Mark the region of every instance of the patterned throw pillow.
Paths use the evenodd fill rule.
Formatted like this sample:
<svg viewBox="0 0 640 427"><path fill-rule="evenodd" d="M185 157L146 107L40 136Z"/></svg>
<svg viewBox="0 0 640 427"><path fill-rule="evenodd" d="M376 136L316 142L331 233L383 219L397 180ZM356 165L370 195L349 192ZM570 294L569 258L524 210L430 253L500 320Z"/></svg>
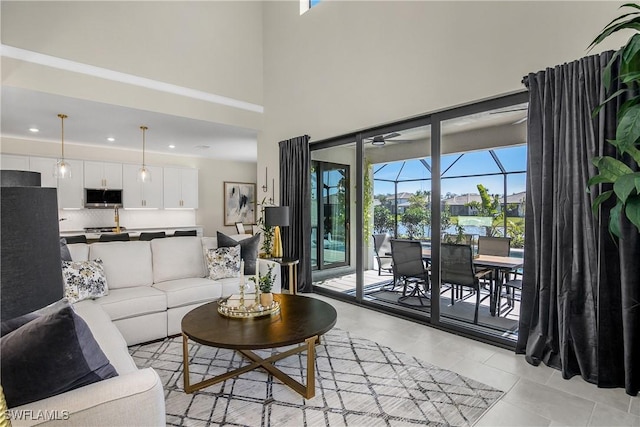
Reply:
<svg viewBox="0 0 640 427"><path fill-rule="evenodd" d="M241 252L240 245L230 247L225 247L207 250L207 262L209 274L209 278L213 280L240 276L241 256L240 257Z"/></svg>
<svg viewBox="0 0 640 427"><path fill-rule="evenodd" d="M96 259L92 261L62 261L63 278L65 287L65 296L71 304L86 299L94 299L108 294L108 287L102 261L101 259Z"/></svg>

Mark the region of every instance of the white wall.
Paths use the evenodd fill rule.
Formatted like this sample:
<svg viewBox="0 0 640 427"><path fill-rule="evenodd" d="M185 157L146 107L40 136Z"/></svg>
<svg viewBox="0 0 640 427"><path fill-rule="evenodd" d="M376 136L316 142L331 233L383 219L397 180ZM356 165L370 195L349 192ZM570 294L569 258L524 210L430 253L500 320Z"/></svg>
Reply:
<svg viewBox="0 0 640 427"><path fill-rule="evenodd" d="M278 162L277 141L305 134L317 140L523 89L521 82L523 75L588 55L586 47L598 33L618 12L616 2L535 2L329 1L325 0L300 17L297 1L266 2L264 6L264 86L265 125L259 135L258 166L261 171L268 165L271 171ZM621 35L593 52L621 46L629 35Z"/></svg>
<svg viewBox="0 0 640 427"><path fill-rule="evenodd" d="M175 156L147 153L146 160L149 165L190 167L199 169L199 207L190 218L188 213L176 214L169 211L160 211L153 213L130 211L123 211L122 224L126 226L126 220L138 227L143 227L146 222L149 227L164 226L203 225L205 236L216 236L216 230L235 235L235 226L224 226L224 216L223 185L224 181L245 182L256 182L256 163L215 160L195 157ZM139 156L139 151L134 151L111 148L103 148L66 143L65 148L65 157L72 159L110 161L122 163L134 163ZM5 138L0 138L0 148L3 154L16 154L32 156L53 157L59 156L59 144L46 142ZM93 226L100 226L110 215L87 211L80 214L70 214L75 221L61 224L61 229L71 229L74 223L86 224L86 220L97 221ZM193 217L196 224L187 224Z"/></svg>

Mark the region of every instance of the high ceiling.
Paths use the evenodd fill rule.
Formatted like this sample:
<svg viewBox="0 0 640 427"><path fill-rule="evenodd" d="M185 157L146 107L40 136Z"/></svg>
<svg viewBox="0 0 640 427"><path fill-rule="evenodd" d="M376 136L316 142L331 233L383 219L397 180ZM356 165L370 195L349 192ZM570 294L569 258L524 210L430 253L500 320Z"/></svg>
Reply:
<svg viewBox="0 0 640 427"><path fill-rule="evenodd" d="M218 159L244 161L257 161L257 131L227 125L95 102L6 86L2 86L1 107L1 137L54 142L59 142L61 135L61 124L57 114L62 113L68 116L65 122L65 143L101 146L142 151L142 138L141 125L147 126L146 139L146 151L165 154L184 155ZM40 129L37 133L30 132L30 128ZM109 137L114 138L113 142L107 141Z"/></svg>

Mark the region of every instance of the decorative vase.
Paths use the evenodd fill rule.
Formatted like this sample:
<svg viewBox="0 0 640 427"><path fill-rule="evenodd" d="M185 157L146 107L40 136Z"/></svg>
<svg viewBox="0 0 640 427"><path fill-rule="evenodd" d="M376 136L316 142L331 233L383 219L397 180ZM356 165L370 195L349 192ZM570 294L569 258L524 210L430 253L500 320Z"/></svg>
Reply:
<svg viewBox="0 0 640 427"><path fill-rule="evenodd" d="M270 307L273 302L273 293L269 292L270 293L261 293L260 296L260 304L264 307Z"/></svg>

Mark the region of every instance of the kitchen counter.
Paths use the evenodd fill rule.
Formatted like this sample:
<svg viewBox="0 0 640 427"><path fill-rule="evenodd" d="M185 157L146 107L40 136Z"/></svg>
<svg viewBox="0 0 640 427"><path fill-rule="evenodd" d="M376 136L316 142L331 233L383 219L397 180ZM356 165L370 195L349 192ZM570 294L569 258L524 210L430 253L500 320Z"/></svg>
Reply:
<svg viewBox="0 0 640 427"><path fill-rule="evenodd" d="M164 231L169 237L177 230L196 230L198 236L203 236L203 227L197 225L195 226L167 227L139 228L127 228L121 231L123 233L129 233L129 236L134 239L138 238L142 232L157 232ZM69 230L60 232L60 237L64 237L81 235L85 235L88 241L97 241L101 234L116 234L113 232L87 232L83 230Z"/></svg>

